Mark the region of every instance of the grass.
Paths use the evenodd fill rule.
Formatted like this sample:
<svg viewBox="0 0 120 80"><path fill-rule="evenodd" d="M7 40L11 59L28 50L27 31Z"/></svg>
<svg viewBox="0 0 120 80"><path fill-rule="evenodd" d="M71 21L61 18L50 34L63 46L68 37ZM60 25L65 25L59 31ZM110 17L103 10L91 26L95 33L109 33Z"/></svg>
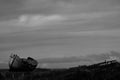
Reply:
<svg viewBox="0 0 120 80"><path fill-rule="evenodd" d="M6 69L7 70L0 70L0 80L120 80L120 63L115 61L111 62L109 64L107 63L100 63L87 66L86 65L82 66L74 67L67 69L42 69L38 68L31 72L10 72L10 71Z"/></svg>

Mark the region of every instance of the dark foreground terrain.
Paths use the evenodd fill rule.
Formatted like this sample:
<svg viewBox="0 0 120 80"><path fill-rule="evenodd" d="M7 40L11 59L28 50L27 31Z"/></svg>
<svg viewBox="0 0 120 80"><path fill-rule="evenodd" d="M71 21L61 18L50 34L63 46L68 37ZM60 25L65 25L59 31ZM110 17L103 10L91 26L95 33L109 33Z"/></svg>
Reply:
<svg viewBox="0 0 120 80"><path fill-rule="evenodd" d="M120 80L120 63L114 60L112 61L104 62L100 63L87 66L86 65L82 66L75 67L67 69L37 69L31 72L11 72L8 70L0 70L0 80Z"/></svg>

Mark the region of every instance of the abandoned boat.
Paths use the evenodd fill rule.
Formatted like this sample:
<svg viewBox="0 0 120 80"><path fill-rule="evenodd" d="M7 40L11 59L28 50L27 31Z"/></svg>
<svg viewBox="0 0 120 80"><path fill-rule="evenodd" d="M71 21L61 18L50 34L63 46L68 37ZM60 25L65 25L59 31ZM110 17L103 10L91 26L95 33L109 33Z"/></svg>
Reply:
<svg viewBox="0 0 120 80"><path fill-rule="evenodd" d="M26 58L28 59L24 58L21 58L17 55L16 54L12 54L10 57L9 63L9 67L10 71L32 71L37 67L38 63L36 60L30 57Z"/></svg>

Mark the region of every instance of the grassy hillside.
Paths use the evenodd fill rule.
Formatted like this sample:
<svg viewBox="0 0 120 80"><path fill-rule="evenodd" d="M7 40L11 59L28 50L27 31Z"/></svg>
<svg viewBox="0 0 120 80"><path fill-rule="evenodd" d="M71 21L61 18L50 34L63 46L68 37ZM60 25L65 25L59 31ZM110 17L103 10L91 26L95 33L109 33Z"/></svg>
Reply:
<svg viewBox="0 0 120 80"><path fill-rule="evenodd" d="M0 80L120 80L120 63L116 61L107 61L109 62L104 62L100 63L87 66L86 65L82 66L74 67L67 69L41 69L39 68L31 72L11 72L7 70L0 70Z"/></svg>

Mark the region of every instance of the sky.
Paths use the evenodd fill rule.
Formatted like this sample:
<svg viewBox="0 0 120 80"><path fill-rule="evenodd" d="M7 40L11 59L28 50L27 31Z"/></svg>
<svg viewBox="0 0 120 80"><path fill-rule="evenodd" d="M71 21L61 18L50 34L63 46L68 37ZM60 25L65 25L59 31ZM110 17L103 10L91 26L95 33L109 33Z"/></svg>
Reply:
<svg viewBox="0 0 120 80"><path fill-rule="evenodd" d="M58 57L63 57L80 56L92 54L98 54L114 50L116 51L120 51L120 19L120 0L0 0L0 60L3 61L8 60L9 56L11 53L15 53L21 56L22 57L26 57L30 56L39 59L39 58Z"/></svg>

